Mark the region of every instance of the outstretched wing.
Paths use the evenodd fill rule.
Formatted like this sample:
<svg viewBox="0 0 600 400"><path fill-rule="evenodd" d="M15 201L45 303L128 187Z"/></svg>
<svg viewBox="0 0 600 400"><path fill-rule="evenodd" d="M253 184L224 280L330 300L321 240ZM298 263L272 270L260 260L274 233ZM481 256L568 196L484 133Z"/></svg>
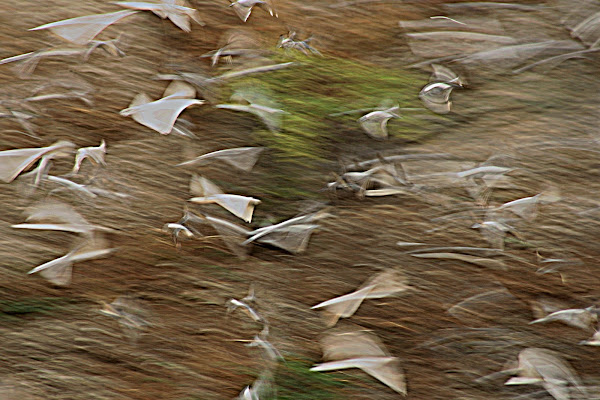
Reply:
<svg viewBox="0 0 600 400"><path fill-rule="evenodd" d="M49 29L55 34L67 41L80 45L84 45L89 42L103 30L110 25L125 17L135 14L137 11L124 10L110 13L92 15L68 19L47 24L32 28L30 30L36 30Z"/></svg>

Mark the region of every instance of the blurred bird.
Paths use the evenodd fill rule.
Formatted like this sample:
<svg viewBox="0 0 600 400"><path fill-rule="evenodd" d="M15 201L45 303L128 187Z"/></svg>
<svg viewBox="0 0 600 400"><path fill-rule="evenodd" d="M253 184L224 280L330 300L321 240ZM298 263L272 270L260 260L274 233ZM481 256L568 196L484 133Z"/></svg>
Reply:
<svg viewBox="0 0 600 400"><path fill-rule="evenodd" d="M514 228L502 222L495 221L486 221L472 225L471 228L475 229L479 229L481 234L486 241L490 244L492 248L499 249L504 249L504 240L508 232L514 232Z"/></svg>
<svg viewBox="0 0 600 400"><path fill-rule="evenodd" d="M162 99L152 101L145 93L140 93L134 97L129 107L120 111L120 114L124 116L131 116L135 121L156 131L162 134L169 134L173 129L174 124L178 117L188 106L204 104L205 101L194 99L196 92L193 87L183 82L178 81L174 81L166 88Z"/></svg>
<svg viewBox="0 0 600 400"><path fill-rule="evenodd" d="M113 229L89 223L81 214L76 211L68 204L57 201L45 201L28 208L25 213L27 216L26 220L28 223L12 225L13 228L20 229L49 230L56 230L81 234L91 240L95 237L95 231L110 232L114 232Z"/></svg>
<svg viewBox="0 0 600 400"><path fill-rule="evenodd" d="M191 20L192 20L202 26L206 25L200 18L197 10L186 6L185 0L160 0L160 2L144 2L140 1L132 2L122 1L113 3L123 7L138 10L142 10L151 11L162 19L169 19L178 27L187 33L191 32Z"/></svg>
<svg viewBox="0 0 600 400"><path fill-rule="evenodd" d="M561 322L574 327L584 329L588 329L598 322L598 312L594 305L584 309L570 309L555 311L544 317L535 320L529 323L532 324L556 321Z"/></svg>
<svg viewBox="0 0 600 400"><path fill-rule="evenodd" d="M229 0L232 2L228 7L233 7L234 11L243 22L246 22L255 6L261 7L271 15L271 16L278 17L277 13L274 10L266 1L260 0L239 0L235 1Z"/></svg>
<svg viewBox="0 0 600 400"><path fill-rule="evenodd" d="M401 118L401 116L396 113L400 109L399 105L385 110L371 112L361 117L358 121L363 129L367 134L369 136L375 139L385 139L388 137L387 124L390 119L395 118Z"/></svg>
<svg viewBox="0 0 600 400"><path fill-rule="evenodd" d="M44 174L42 180L54 183L61 185L61 187L54 189L49 192L50 194L68 189L75 191L78 194L84 195L89 198L96 198L97 194L90 190L86 185L77 183L65 178L57 176L47 175Z"/></svg>
<svg viewBox="0 0 600 400"><path fill-rule="evenodd" d="M187 238L192 238L196 236L202 236L201 232L192 227L184 225L189 222L203 222L200 218L196 216L188 210L186 205L184 208L184 214L180 220L175 223L168 223L163 226L163 232L171 232L172 237L175 245L178 250L181 247L180 236Z"/></svg>
<svg viewBox="0 0 600 400"><path fill-rule="evenodd" d="M251 171L253 167L256 163L260 154L265 150L261 147L241 147L221 150L208 153L191 160L175 165L178 166L199 166L209 164L214 160L220 160L229 164L232 166L247 172Z"/></svg>
<svg viewBox="0 0 600 400"><path fill-rule="evenodd" d="M53 47L6 58L0 60L0 65L8 63L20 61L20 65L17 70L18 77L25 78L32 74L40 60L49 57L56 57L75 56L80 55L87 59L91 51L91 50L85 47ZM98 47L92 44L93 49Z"/></svg>
<svg viewBox="0 0 600 400"><path fill-rule="evenodd" d="M92 238L88 238L85 242L76 245L73 249L63 256L43 264L29 271L28 274L39 273L43 277L55 285L62 286L68 285L71 281L72 271L72 266L74 263L103 257L117 250L109 247L107 241L98 235L94 235Z"/></svg>
<svg viewBox="0 0 600 400"><path fill-rule="evenodd" d="M102 303L103 305L99 312L104 315L117 319L125 334L135 341L139 335L139 332L152 324L145 319L147 312L141 308L139 304L131 298L120 296L111 303Z"/></svg>
<svg viewBox="0 0 600 400"><path fill-rule="evenodd" d="M33 31L47 29L61 38L74 44L81 45L86 45L103 30L112 24L117 22L122 19L138 12L124 10L110 13L91 15L63 20L43 25L28 30Z"/></svg>
<svg viewBox="0 0 600 400"><path fill-rule="evenodd" d="M536 384L540 384L557 400L567 400L571 398L568 386L569 383L585 394L584 389L575 371L555 353L546 349L538 348L526 348L519 353L518 360L518 366L516 370L519 375L508 380L504 385Z"/></svg>
<svg viewBox="0 0 600 400"><path fill-rule="evenodd" d="M194 175L191 180L190 188L191 193L199 197L192 197L189 201L198 204L217 204L233 214L247 222L251 222L253 212L255 206L261 203L261 201L251 197L229 194L224 194L219 187L207 179L200 176Z"/></svg>
<svg viewBox="0 0 600 400"><path fill-rule="evenodd" d="M407 395L406 385L403 370L399 367L399 358L390 356L381 342L373 335L365 331L331 333L321 339L321 346L323 350L323 359L327 362L317 365L309 370L318 372L352 368L359 368L402 395Z"/></svg>
<svg viewBox="0 0 600 400"><path fill-rule="evenodd" d="M227 314L231 313L236 310L240 307L250 318L257 322L266 323L265 319L258 314L255 310L246 303L242 301L235 299L229 299L226 304L227 306Z"/></svg>
<svg viewBox="0 0 600 400"><path fill-rule="evenodd" d="M239 257L243 259L247 257L249 250L247 245L255 241L259 243L271 245L295 254L305 251L313 231L319 227L319 225L311 223L330 215L324 212L319 212L298 217L281 222L281 223L260 228L253 231L222 219L210 216L205 216L206 222L210 223L213 227L221 236L228 248Z"/></svg>
<svg viewBox="0 0 600 400"><path fill-rule="evenodd" d="M421 89L419 96L425 106L432 111L439 114L445 114L450 112L452 102L450 100L450 95L453 89L462 87L458 84L449 82L433 82L426 85Z"/></svg>
<svg viewBox="0 0 600 400"><path fill-rule="evenodd" d="M560 201L561 198L559 189L556 187L552 187L547 190L534 196L522 198L505 203L493 210L496 211L509 211L528 221L532 221L537 216L539 205L552 203Z"/></svg>
<svg viewBox="0 0 600 400"><path fill-rule="evenodd" d="M579 342L579 345L600 346L600 330L596 330L593 335L590 339Z"/></svg>
<svg viewBox="0 0 600 400"><path fill-rule="evenodd" d="M72 173L78 173L80 169L82 162L88 157L93 164L106 166L104 159L106 152L106 144L103 138L101 144L97 147L85 147L78 149L76 154L75 163Z"/></svg>
<svg viewBox="0 0 600 400"><path fill-rule="evenodd" d="M40 148L29 148L0 151L0 180L10 184L18 175L30 166L40 158L40 168L36 177L35 185L38 184L47 164L51 158L70 154L75 145L69 141L61 140L49 146Z"/></svg>
<svg viewBox="0 0 600 400"><path fill-rule="evenodd" d="M215 105L216 108L225 109L236 111L248 112L259 117L268 128L273 132L279 132L281 115L287 113L283 110L263 105L267 100L266 98L255 93L250 93L242 91L238 91L231 96L231 100L237 101L241 104L219 104ZM256 102L264 102L262 104Z"/></svg>
<svg viewBox="0 0 600 400"><path fill-rule="evenodd" d="M279 40L277 46L279 48L299 50L306 55L315 54L321 56L323 55L320 52L309 44L313 39L312 36L304 40L295 40L296 36L296 32L289 32L287 36L283 35L280 35Z"/></svg>
<svg viewBox="0 0 600 400"><path fill-rule="evenodd" d="M267 369L260 375L258 379L254 381L253 385L245 387L236 399L239 400L250 400L273 399L277 399L275 394L276 390L273 381L273 373Z"/></svg>
<svg viewBox="0 0 600 400"><path fill-rule="evenodd" d="M378 298L384 298L404 291L410 287L407 284L408 280L400 271L394 270L388 270L376 275L368 280L357 290L353 292L318 304L312 307L312 309L325 308L328 326L334 326L337 322L339 318L347 318L353 315L365 299Z"/></svg>

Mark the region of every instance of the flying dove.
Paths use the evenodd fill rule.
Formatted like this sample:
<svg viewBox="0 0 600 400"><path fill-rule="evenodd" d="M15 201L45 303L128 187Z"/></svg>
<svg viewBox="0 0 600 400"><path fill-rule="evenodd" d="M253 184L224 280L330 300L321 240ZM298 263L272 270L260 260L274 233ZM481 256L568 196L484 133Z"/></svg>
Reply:
<svg viewBox="0 0 600 400"><path fill-rule="evenodd" d="M365 331L355 331L329 334L321 340L321 345L325 362L310 369L318 372L352 368L358 368L377 379L400 394L407 395L406 384L403 371L400 367L398 358L390 356L381 342L373 335Z"/></svg>
<svg viewBox="0 0 600 400"><path fill-rule="evenodd" d="M162 0L159 2L141 2L143 1L129 2L123 1L113 3L123 7L138 10L151 11L162 19L169 19L178 27L187 33L191 32L191 24L190 19L202 26L206 24L199 18L198 11L195 9L185 6L186 2L183 0Z"/></svg>
<svg viewBox="0 0 600 400"><path fill-rule="evenodd" d="M256 163L260 154L265 150L261 147L241 147L239 148L235 148L220 150L208 153L191 160L176 165L179 166L199 166L208 164L215 160L220 160L229 164L232 166L247 172L251 170Z"/></svg>
<svg viewBox="0 0 600 400"><path fill-rule="evenodd" d="M42 158L40 171L43 171L49 159L55 156L61 156L71 151L75 145L68 141L61 140L49 146L40 148L31 148L19 149L0 151L0 180L10 184L18 175L39 159ZM39 173L36 179L36 185L40 178Z"/></svg>
<svg viewBox="0 0 600 400"><path fill-rule="evenodd" d="M74 44L81 45L85 45L91 41L103 30L112 24L117 22L122 19L138 12L134 11L123 10L109 13L91 15L63 20L46 24L34 28L28 29L31 31L47 29L63 39Z"/></svg>
<svg viewBox="0 0 600 400"><path fill-rule="evenodd" d="M188 200L197 204L208 204L213 203L219 205L239 218L247 222L251 222L253 212L255 206L261 203L260 200L250 197L223 193L220 188L206 178L195 175L191 179L190 189L193 195L199 195Z"/></svg>
<svg viewBox="0 0 600 400"><path fill-rule="evenodd" d="M327 325L331 327L336 324L339 318L347 318L353 315L360 306L363 300L373 298L384 298L401 292L407 289L407 279L401 272L394 270L388 270L376 275L365 282L360 288L353 292L318 304L312 307L312 309L325 308L327 316Z"/></svg>
<svg viewBox="0 0 600 400"><path fill-rule="evenodd" d="M166 89L162 98L153 102L146 94L142 93L135 96L128 108L120 111L120 114L124 116L131 116L135 121L156 131L165 135L171 133L173 126L179 115L189 106L204 104L204 101L195 99L195 89L183 82L177 81L173 81Z"/></svg>

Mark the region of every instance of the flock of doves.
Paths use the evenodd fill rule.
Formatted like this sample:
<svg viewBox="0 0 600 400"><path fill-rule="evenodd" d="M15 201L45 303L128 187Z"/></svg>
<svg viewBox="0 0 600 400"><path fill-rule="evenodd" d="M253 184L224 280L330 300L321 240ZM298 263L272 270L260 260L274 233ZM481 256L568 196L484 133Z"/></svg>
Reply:
<svg viewBox="0 0 600 400"><path fill-rule="evenodd" d="M517 199L494 207L486 204L492 190L512 187L510 173L515 169L494 165L494 158L468 169L429 176L413 175L402 166L410 161L445 159L444 154L388 156L354 163L326 187L333 191L342 190L373 197L427 191L431 180L459 183L479 204L486 205L481 221L474 225L489 244L490 248L429 248L410 252L414 257L457 260L485 267L504 268L503 262L483 255L502 252L506 235L520 236L515 223L534 220L540 205L560 201L560 194L553 186L534 196ZM548 41L530 44L514 44L498 37L465 31L437 31L406 34L416 42L431 39L498 41L509 45L472 53L467 56L444 56L425 62L434 69L431 80L418 94L427 109L439 114L451 112L451 91L466 85L464 80L441 62L452 60L460 64L482 62L515 53L523 61L543 50L570 50L516 70L521 72L546 63L554 64L597 50L600 39L596 27L600 22L600 13L573 24L572 36L582 42ZM39 60L48 57L80 55L87 59L93 51L100 48L114 56L123 55L118 38L104 41L94 39L105 28L145 9L164 19L168 19L185 32L190 32L192 22L204 25L197 12L182 0L163 0L156 2L114 2L127 10L74 18L42 25L30 30L48 30L76 47L56 47L5 58L0 63L22 62L17 72L21 75L32 74ZM68 178L78 177L82 164L87 160L97 168L105 166L106 143L103 139L100 145L76 149L73 143L63 140L44 147L0 151L0 180L9 184L18 177L36 187L47 181L90 198L112 194L100 188L78 183ZM137 94L121 114L161 134L177 133L194 136L176 121L185 108L211 101L214 87L237 77L292 67L295 63L289 62L229 72L212 78L190 73L159 75L160 79L171 80L160 99L154 100L144 93ZM320 220L331 215L323 209L253 230L218 217L193 213L186 207L180 221L165 224L163 230L171 234L178 249L183 239L201 236L194 224L209 224L217 231L231 251L241 258L247 257L252 243L266 244L293 253L303 252ZM70 205L54 200L46 200L27 209L25 223L12 226L17 229L51 230L70 232L78 235L72 248L63 256L33 268L29 273L38 273L55 285L69 285L74 263L107 256L116 250L110 246L105 234L114 230L90 223ZM360 329L338 331L334 329L321 339L324 361L310 370L319 371L359 368L398 393L407 395L407 386L399 359L391 355L372 332ZM568 363L552 351L539 348L527 348L519 353L518 362L495 375L518 375L507 380L506 385L540 384L557 400L570 399L570 385L585 394L585 389ZM313 308L323 310L328 327L334 327L339 319L351 317L365 300L392 296L411 288L404 274L396 270L387 270L371 278L354 292L317 304ZM253 290L242 300L232 299L227 302L228 313L240 308L264 327L248 345L261 347L266 355L267 367L257 380L240 393L239 399L255 400L269 398L275 365L284 357L268 340L269 324L252 306L256 299ZM259 199L224 192L207 178L192 173L189 202L200 205L215 204L249 224ZM231 98L232 104L215 104L216 108L252 113L272 131L278 131L284 110L269 107L256 93L238 90ZM177 165L188 168L197 168L215 162L224 162L241 171L250 172L264 148L243 147L214 151ZM556 321L586 329L597 322L597 309L590 307L585 309L544 309L533 323ZM368 136L380 140L388 137L387 122L393 118L399 118L402 108L395 106L370 110L357 121ZM120 298L100 310L103 314L117 318L126 327L134 329L148 325L124 299ZM278 15L270 3L260 0L238 0L229 4L240 19L246 23L255 7L261 7L274 17ZM436 16L424 21L403 21L399 24L407 30L436 27L461 27L469 24L444 16ZM310 43L311 39L298 40L294 32L280 37L278 48L299 50L305 54L323 56ZM49 172L53 159L70 157L75 155L73 170L66 176L53 176ZM208 54L214 66L220 59L238 56L244 51L227 45ZM527 6L505 3L456 3L451 7L504 7L527 11ZM1 116L17 119L32 136L27 113L16 111L1 103L6 109ZM27 101L42 101L66 96L86 102L84 93L73 92L68 94L31 97ZM600 345L600 331L582 345ZM423 244L399 242L398 246L411 247ZM418 43L410 47L418 54ZM36 162L36 167L25 174Z"/></svg>

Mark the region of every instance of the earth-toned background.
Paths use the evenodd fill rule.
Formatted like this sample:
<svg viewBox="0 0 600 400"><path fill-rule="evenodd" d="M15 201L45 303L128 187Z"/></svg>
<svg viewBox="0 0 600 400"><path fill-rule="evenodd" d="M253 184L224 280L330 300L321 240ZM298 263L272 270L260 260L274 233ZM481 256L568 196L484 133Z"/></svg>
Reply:
<svg viewBox="0 0 600 400"><path fill-rule="evenodd" d="M584 308L599 303L598 261L600 233L598 111L598 59L595 53L513 74L513 70L571 49L542 52L529 58L509 53L496 58L445 63L467 81L464 89L452 91L453 112L441 116L424 109L403 111L404 118L389 121L389 140L378 141L366 136L356 121L361 114L329 115L354 109L373 108L388 100L407 108L423 108L417 95L432 74L429 66L409 67L424 60L516 44L572 39L568 27L600 10L598 3L573 1L520 2L530 7L449 6L440 1L281 1L274 3L279 19L258 8L244 24L225 1L190 1L206 24L186 33L149 12L141 12L105 29L99 38L112 38L121 33L122 59L97 51L85 62L77 57L43 59L31 76L20 78L13 64L0 65L1 99L20 112L19 102L47 82L71 82L88 87L91 104L72 98L34 103L33 135L12 118L0 118L0 150L47 146L62 138L82 147L107 143L106 165L97 172L94 185L126 196L89 199L46 183L32 193L23 178L0 186L0 338L0 399L233 399L265 369L261 349L245 346L262 328L239 310L227 315L226 300L245 296L251 283L256 291L256 308L270 323L269 340L285 358L273 372L279 399L390 399L402 396L357 369L328 373L307 371L322 360L319 340L328 330L315 304L352 291L383 269L402 270L413 288L390 298L366 300L351 318L339 320L337 329L362 327L371 330L400 361L406 376L409 399L481 399L552 398L538 386L504 386L505 377L475 380L502 369L526 347L541 347L560 352L580 376L591 398L600 398L600 348L578 345L594 333L558 323L532 324L532 305L544 300L563 308ZM266 50L270 62L297 62L292 68L228 81L215 96L224 103L234 90L253 87L286 112L280 133L271 132L253 115L213 108L214 102L189 108L180 115L196 138L159 134L119 114L139 91L159 99L168 83L154 79L157 74L181 71L216 75L241 66L223 62L214 67L202 55L223 45L224 36L243 31L252 45ZM238 259L209 225L196 226L205 236L183 242L179 251L161 227L178 220L189 197L189 181L192 171L208 177L228 192L260 198L251 226L258 227L288 219L312 207L327 207L331 217L321 221L304 253L294 254L256 244L247 260ZM448 153L445 160L403 162L408 178L473 168L495 155L488 165L511 167L510 188L493 190L486 204L472 199L460 180L430 178L426 190L363 199L350 192L323 190L350 163L386 155ZM72 284L60 288L27 271L68 251L74 235L60 232L17 230L10 226L24 221L24 210L48 196L70 204L90 222L117 230L106 236L118 251L105 258L75 264ZM482 221L484 209L550 189L559 188L561 201L541 205L536 219L514 223L519 236L506 236L504 252L495 257L507 266L496 270L459 261L415 258L396 242L420 242L432 246L489 246L472 224ZM67 18L120 10L108 1L5 1L0 6L0 58L9 57L62 43L46 31L27 31L32 27ZM241 173L220 163L201 168L181 168L174 165L210 151L241 146L267 146L252 173ZM408 33L433 30L398 23L445 15L465 23L464 30L497 35L497 41L428 40ZM121 295L137 299L151 325L133 335L98 310ZM322 56L277 48L278 37L293 29L301 40L310 36ZM238 221L216 206L190 206L190 210ZM471 302L450 314L447 310L464 299L493 290L497 295ZM55 160L50 173L65 174L72 168L72 157ZM540 273L542 258L566 259L551 272ZM95 172L90 163L73 180L83 184Z"/></svg>

